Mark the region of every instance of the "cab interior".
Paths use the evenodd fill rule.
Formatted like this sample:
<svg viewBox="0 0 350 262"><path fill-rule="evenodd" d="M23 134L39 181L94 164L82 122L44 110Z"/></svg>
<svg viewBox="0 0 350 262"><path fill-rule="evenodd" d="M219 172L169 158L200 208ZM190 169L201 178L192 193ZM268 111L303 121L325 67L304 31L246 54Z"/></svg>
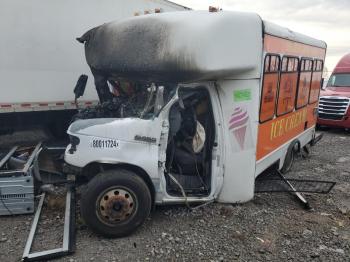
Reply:
<svg viewBox="0 0 350 262"><path fill-rule="evenodd" d="M215 129L213 112L209 92L205 87L187 88L181 87L178 92L179 100L171 108L169 114L169 120L170 126L167 150L166 153L166 189L168 194L172 196L208 196L211 191L212 150L214 145L215 135Z"/></svg>

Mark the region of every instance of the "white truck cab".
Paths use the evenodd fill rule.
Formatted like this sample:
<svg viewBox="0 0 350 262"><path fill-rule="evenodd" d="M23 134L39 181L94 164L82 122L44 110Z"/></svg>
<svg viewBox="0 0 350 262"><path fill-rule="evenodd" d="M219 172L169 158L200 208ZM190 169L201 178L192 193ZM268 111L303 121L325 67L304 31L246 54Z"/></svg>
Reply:
<svg viewBox="0 0 350 262"><path fill-rule="evenodd" d="M217 156L223 156L223 135L221 131L222 119L219 100L213 84L209 83L188 86L184 85L175 87L173 91L173 95L165 105L148 105L153 112L149 112L145 107L144 111L148 112L141 118L132 117L116 119L110 118L87 119L75 121L68 130L68 134L74 139L79 140L79 145L70 144L66 150L66 162L78 167L85 167L92 163L108 164L140 169L148 175L155 193L154 200L157 204L169 203L198 202L208 201L217 198L223 183L223 159ZM191 144L196 131L198 121L204 127L205 138L201 152L194 152ZM172 176L183 176L188 178L188 184L183 187L192 191L183 195L179 186L168 178L164 174L173 170ZM164 86L156 87L158 93L162 93ZM162 108L158 113L154 111L158 107ZM178 178L183 180L186 185L186 179Z"/></svg>
<svg viewBox="0 0 350 262"><path fill-rule="evenodd" d="M227 128L224 119L222 103L219 96L220 88L212 82L204 82L195 84L179 85L170 90L170 96L168 100L164 100L164 105L147 104L149 100L154 102L159 95L167 86L153 86L147 89L156 88L155 92L149 91L147 95L155 98L147 97L145 105L150 109L144 108L140 112L147 112L141 117L81 119L76 121L69 127L68 132L72 143L66 148L65 161L71 165L82 168L83 173L88 177L91 171L98 166L98 170L104 178L104 172L118 179L120 171L127 172L127 176L140 176L149 191L148 205L155 204L203 203L215 200L228 203L239 202L245 202L253 198L254 192L254 180L255 162L253 133L252 126L248 122L244 125L245 133ZM99 203L104 210L108 210L107 206L124 201L129 205L137 201L137 196L132 191L133 189L122 187L122 191L118 191L118 198L111 200L101 198L115 193L117 188L113 187L105 192L100 192ZM197 129L197 124L203 127L205 136L201 150L196 153L193 149L193 142ZM116 219L119 215L112 212L101 215L107 221ZM231 114L244 118L248 111L234 111L234 106ZM231 180L227 178L224 186L224 168L228 168L227 175L236 174ZM125 210L124 215L131 214L136 206L132 204L131 208ZM224 143L225 139L231 140L235 139L234 144ZM131 197L121 199L120 192ZM93 210L90 199L88 199L88 208ZM248 152L244 153L240 149L241 145ZM100 176L96 175L89 183ZM246 170L237 174L237 170ZM95 231L101 232L100 228ZM145 201L147 198L138 201ZM87 190L91 190L89 185ZM225 164L229 162L234 164Z"/></svg>

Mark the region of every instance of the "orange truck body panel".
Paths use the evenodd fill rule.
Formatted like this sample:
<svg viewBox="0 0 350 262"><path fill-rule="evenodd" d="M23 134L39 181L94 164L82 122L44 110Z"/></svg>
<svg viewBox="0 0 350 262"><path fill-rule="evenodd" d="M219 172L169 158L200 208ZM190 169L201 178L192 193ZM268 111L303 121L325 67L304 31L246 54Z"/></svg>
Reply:
<svg viewBox="0 0 350 262"><path fill-rule="evenodd" d="M276 76L265 74L262 85L270 88L263 88L261 100L260 123L258 129L258 136L256 160L260 160L284 144L301 134L306 130L315 126L317 118L316 110L317 110L322 71L318 72L301 72L299 81L299 72L282 72L279 77L279 95L272 89L278 85L278 79ZM265 34L264 39L264 53L275 54L286 56L291 56L299 58L299 63L301 58L310 58L324 61L326 49L320 48ZM275 117L270 116L271 108L275 108ZM269 99L266 99L266 93L270 92ZM299 90L298 90L298 80L299 82Z"/></svg>

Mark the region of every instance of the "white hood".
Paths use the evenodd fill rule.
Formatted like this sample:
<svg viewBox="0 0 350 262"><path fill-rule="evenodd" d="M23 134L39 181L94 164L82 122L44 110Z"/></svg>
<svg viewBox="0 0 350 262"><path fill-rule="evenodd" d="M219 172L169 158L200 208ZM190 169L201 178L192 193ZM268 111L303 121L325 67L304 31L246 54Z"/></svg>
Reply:
<svg viewBox="0 0 350 262"><path fill-rule="evenodd" d="M160 126L158 118L151 119L127 118L120 119L106 118L100 119L92 119L78 120L71 124L67 132L68 134L73 135L81 135L92 136L102 138L116 139L122 141L141 141L145 142L145 140L153 138L153 143L157 143L160 136Z"/></svg>

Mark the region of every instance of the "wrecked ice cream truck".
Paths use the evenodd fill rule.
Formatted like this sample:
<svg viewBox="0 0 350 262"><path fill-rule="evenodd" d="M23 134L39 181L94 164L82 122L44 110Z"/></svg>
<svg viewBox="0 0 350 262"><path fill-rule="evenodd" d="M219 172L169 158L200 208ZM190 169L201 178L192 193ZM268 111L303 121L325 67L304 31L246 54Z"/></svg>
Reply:
<svg viewBox="0 0 350 262"><path fill-rule="evenodd" d="M81 216L94 232L111 237L128 235L145 221L154 205L207 203L213 201L228 203L246 202L254 197L256 177L272 166L285 171L290 168L295 152L318 141L315 131L318 101L322 71L326 50L326 43L264 21L256 13L188 11L141 16L102 25L90 30L77 40L85 44L86 59L94 76L100 103L99 107L81 111L69 128L70 144L65 151L65 161L77 178L86 183L81 195ZM76 89L83 90L83 84Z"/></svg>

